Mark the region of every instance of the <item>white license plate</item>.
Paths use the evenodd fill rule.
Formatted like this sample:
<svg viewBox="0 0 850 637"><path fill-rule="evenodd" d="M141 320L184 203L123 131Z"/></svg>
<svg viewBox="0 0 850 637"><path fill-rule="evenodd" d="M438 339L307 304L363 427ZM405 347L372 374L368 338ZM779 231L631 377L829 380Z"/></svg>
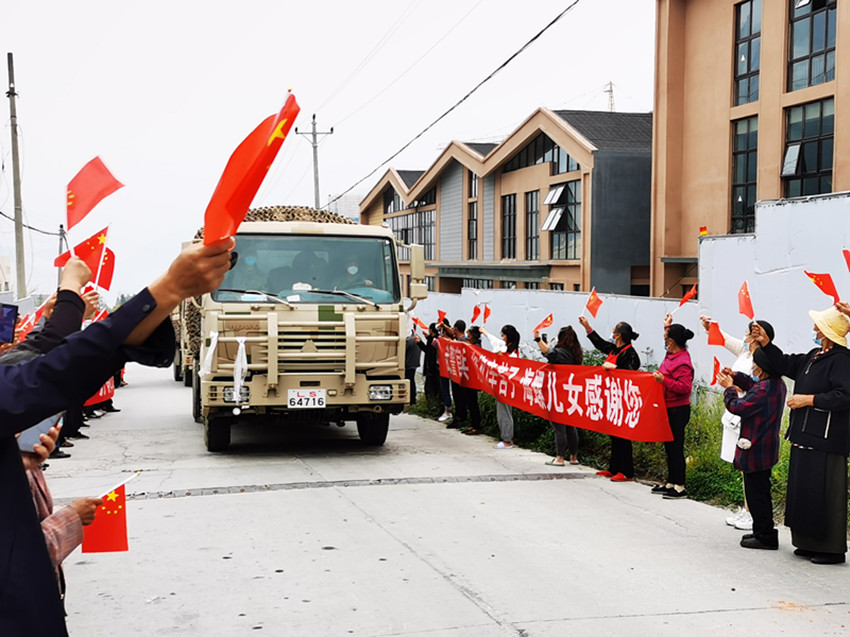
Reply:
<svg viewBox="0 0 850 637"><path fill-rule="evenodd" d="M324 408L326 405L326 389L298 389L294 390L290 389L288 392L288 399L287 404L290 409L309 409Z"/></svg>

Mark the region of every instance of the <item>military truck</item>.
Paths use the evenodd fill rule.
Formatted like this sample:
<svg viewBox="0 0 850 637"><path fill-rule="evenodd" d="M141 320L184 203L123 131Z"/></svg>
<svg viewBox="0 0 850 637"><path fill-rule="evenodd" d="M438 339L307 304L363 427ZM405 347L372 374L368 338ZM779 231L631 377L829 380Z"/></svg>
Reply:
<svg viewBox="0 0 850 637"><path fill-rule="evenodd" d="M274 423L337 423L355 420L360 439L367 445L384 445L388 432L390 415L400 413L409 406L409 382L405 379L404 356L408 324L401 292L396 240L389 228L337 222L295 221L245 221L236 236L236 263L218 290L183 305L186 347L192 359L193 413L203 425L207 450L222 451L230 446L231 427L250 418L262 418ZM425 296L423 247L406 245L410 253L411 281L408 294L414 303ZM271 218L293 218L292 214L271 214ZM313 219L320 210L300 216ZM248 218L264 218L256 213ZM193 353L192 340L198 343Z"/></svg>

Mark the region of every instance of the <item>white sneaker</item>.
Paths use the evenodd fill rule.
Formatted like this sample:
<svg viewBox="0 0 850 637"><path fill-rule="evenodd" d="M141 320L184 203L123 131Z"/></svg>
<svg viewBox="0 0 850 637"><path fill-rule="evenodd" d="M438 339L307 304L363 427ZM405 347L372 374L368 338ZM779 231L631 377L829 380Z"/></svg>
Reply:
<svg viewBox="0 0 850 637"><path fill-rule="evenodd" d="M439 422L444 422L452 418L452 414L450 412L444 411L444 412L438 419Z"/></svg>
<svg viewBox="0 0 850 637"><path fill-rule="evenodd" d="M737 523L741 520L742 516L747 511L741 507L733 516L727 517L725 521L726 525L731 527L735 527Z"/></svg>
<svg viewBox="0 0 850 637"><path fill-rule="evenodd" d="M739 530L752 530L752 524L753 522L751 514L748 511L744 510L739 520L735 523L734 527Z"/></svg>

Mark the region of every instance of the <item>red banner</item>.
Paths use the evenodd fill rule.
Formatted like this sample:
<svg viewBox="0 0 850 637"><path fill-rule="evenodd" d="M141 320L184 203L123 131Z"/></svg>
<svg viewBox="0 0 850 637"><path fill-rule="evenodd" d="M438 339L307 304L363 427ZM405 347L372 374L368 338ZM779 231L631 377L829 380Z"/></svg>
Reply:
<svg viewBox="0 0 850 637"><path fill-rule="evenodd" d="M466 343L439 338L440 374L462 385L490 393L500 401L548 420L636 441L661 442L672 440L661 384L656 381L651 373L626 370L609 370L596 366L555 365L493 353Z"/></svg>
<svg viewBox="0 0 850 637"><path fill-rule="evenodd" d="M86 406L96 405L114 397L115 390L113 378L109 378L107 381L96 394L87 400L84 404Z"/></svg>

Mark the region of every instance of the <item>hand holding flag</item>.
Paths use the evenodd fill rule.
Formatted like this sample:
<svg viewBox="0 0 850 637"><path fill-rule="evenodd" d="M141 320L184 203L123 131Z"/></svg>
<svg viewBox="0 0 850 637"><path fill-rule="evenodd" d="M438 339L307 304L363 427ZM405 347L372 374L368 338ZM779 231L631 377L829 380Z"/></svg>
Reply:
<svg viewBox="0 0 850 637"><path fill-rule="evenodd" d="M122 484L102 497L103 504L98 507L97 514L93 522L83 528L82 553L128 551L126 512L126 501L125 486Z"/></svg>
<svg viewBox="0 0 850 637"><path fill-rule="evenodd" d="M260 123L234 151L227 164L205 212L204 237L204 244L208 245L235 234L287 135L289 132L300 109L294 97L290 92L279 114L270 116Z"/></svg>
<svg viewBox="0 0 850 637"><path fill-rule="evenodd" d="M108 231L108 227L106 227L83 242L75 246L72 251L65 252L54 260L54 267L64 267L73 254L84 261L95 277L103 258Z"/></svg>

